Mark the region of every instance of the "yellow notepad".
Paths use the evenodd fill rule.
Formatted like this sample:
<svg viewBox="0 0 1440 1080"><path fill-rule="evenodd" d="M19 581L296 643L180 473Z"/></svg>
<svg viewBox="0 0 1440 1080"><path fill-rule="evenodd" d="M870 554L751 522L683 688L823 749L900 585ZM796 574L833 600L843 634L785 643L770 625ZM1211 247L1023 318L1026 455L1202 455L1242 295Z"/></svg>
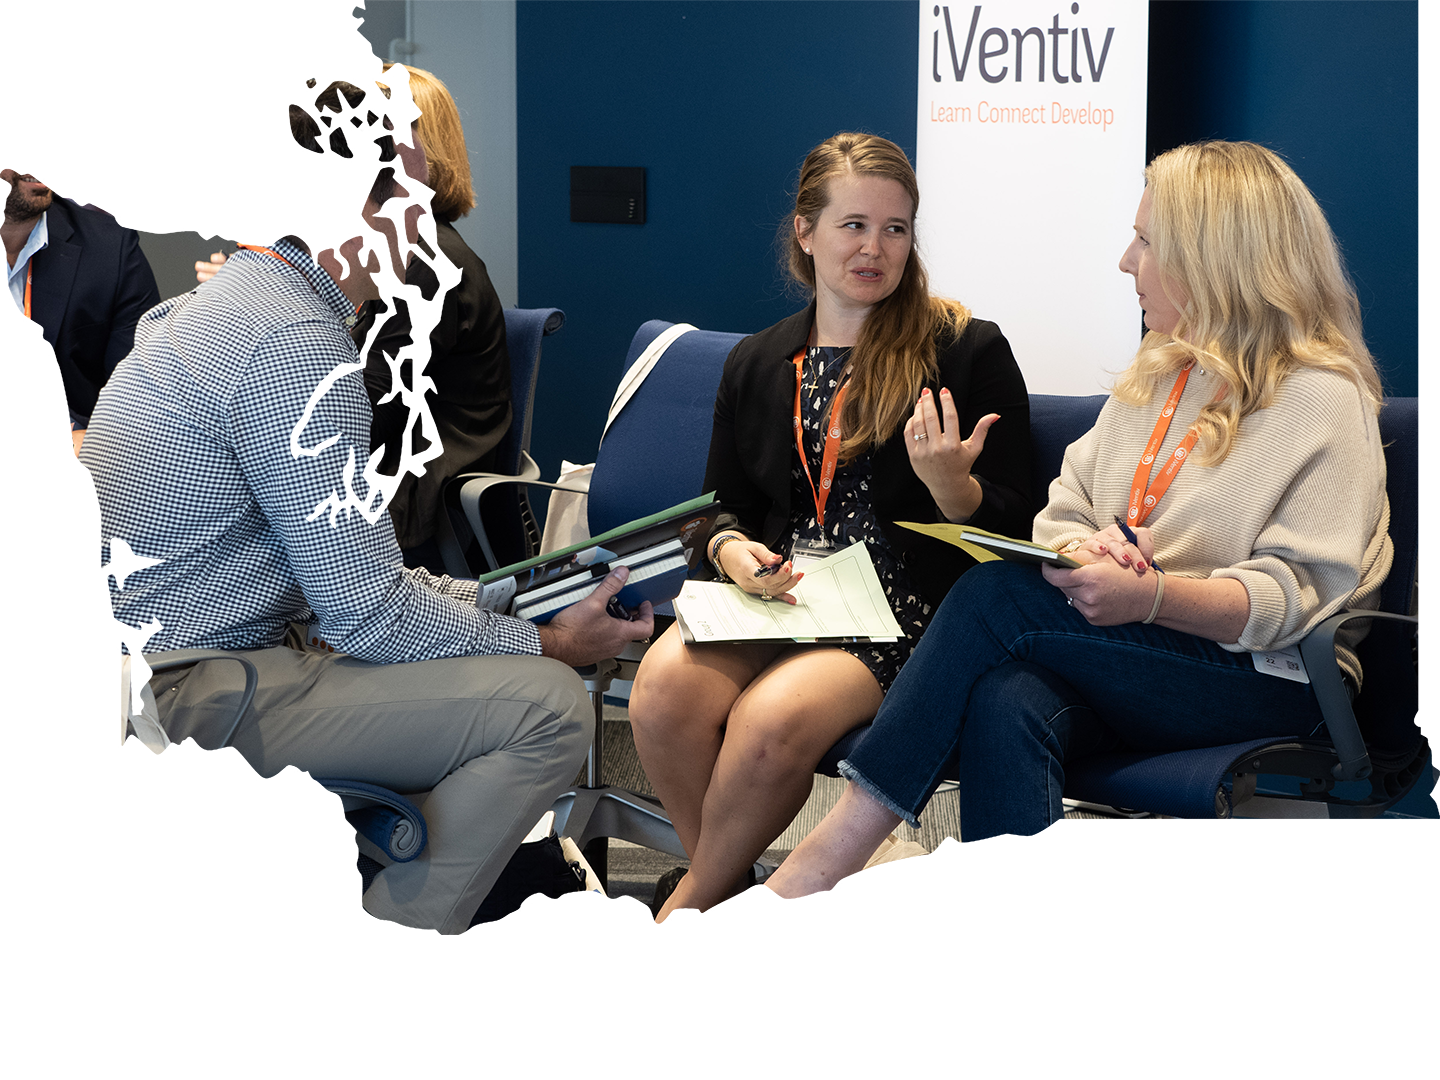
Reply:
<svg viewBox="0 0 1440 1080"><path fill-rule="evenodd" d="M1035 563L1042 563L1065 568L1079 568L1080 563L1043 545L990 532L967 525L946 523L928 524L897 522L901 526L957 546L979 562L987 562L999 559Z"/></svg>

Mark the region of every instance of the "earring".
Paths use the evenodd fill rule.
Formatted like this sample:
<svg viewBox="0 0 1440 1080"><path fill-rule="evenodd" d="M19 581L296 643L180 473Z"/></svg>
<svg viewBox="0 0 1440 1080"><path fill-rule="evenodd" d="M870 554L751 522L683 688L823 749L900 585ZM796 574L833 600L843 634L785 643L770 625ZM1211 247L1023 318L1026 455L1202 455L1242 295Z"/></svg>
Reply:
<svg viewBox="0 0 1440 1080"><path fill-rule="evenodd" d="M807 255L811 255L811 249L807 248L803 248L804 252Z"/></svg>

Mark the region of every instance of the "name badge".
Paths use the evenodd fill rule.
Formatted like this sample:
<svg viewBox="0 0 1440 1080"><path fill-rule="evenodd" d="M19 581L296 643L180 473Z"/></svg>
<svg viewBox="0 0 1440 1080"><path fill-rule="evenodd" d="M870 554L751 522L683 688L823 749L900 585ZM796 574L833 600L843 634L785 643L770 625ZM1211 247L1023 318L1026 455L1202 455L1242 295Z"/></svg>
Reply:
<svg viewBox="0 0 1440 1080"><path fill-rule="evenodd" d="M796 542L790 557L795 572L807 572L816 564L837 553L838 548L822 540L801 540Z"/></svg>
<svg viewBox="0 0 1440 1080"><path fill-rule="evenodd" d="M1252 661L1256 670L1261 673L1305 684L1310 682L1297 645L1292 645L1283 649L1251 652Z"/></svg>

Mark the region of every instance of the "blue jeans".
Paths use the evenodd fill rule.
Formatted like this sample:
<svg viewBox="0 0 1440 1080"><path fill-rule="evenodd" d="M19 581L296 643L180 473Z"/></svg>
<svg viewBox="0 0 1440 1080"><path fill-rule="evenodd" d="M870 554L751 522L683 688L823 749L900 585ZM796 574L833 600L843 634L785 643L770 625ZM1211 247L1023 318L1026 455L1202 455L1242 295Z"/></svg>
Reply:
<svg viewBox="0 0 1440 1080"><path fill-rule="evenodd" d="M1154 625L1091 626L1032 565L992 562L969 570L954 586L886 697L870 731L840 767L841 773L913 826L938 782L958 763L963 841L1007 833L1031 835L1063 817L1064 760L1112 750L1182 750L1269 737L1291 737L1313 733L1323 721L1311 686L1256 672L1249 652L1231 653L1209 640Z"/></svg>

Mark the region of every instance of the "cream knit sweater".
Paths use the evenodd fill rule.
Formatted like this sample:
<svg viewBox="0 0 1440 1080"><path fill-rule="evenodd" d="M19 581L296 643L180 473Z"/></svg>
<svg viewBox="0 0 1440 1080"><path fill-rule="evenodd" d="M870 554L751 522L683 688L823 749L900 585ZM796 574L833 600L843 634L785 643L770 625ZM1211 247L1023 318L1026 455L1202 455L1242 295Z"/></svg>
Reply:
<svg viewBox="0 0 1440 1080"><path fill-rule="evenodd" d="M1243 582L1249 597L1249 617L1237 644L1221 646L1231 651L1255 651L1292 645L1328 616L1343 608L1374 608L1393 557L1383 454L1376 417L1352 382L1338 374L1306 367L1285 377L1271 405L1242 419L1227 459L1212 468L1200 464L1198 451L1181 469L1145 524L1154 530L1155 557L1169 574L1196 578L1229 577ZM1057 548L1074 539L1084 539L1126 514L1133 475L1172 384L1166 377L1145 407L1130 407L1110 398L1090 431L1066 449L1061 476L1050 484L1048 503L1034 521L1033 540ZM1222 385L1215 374L1193 370L1153 468L1157 474L1199 413ZM1350 648L1362 635L1350 633L1339 651L1341 664L1359 683L1359 667Z"/></svg>

